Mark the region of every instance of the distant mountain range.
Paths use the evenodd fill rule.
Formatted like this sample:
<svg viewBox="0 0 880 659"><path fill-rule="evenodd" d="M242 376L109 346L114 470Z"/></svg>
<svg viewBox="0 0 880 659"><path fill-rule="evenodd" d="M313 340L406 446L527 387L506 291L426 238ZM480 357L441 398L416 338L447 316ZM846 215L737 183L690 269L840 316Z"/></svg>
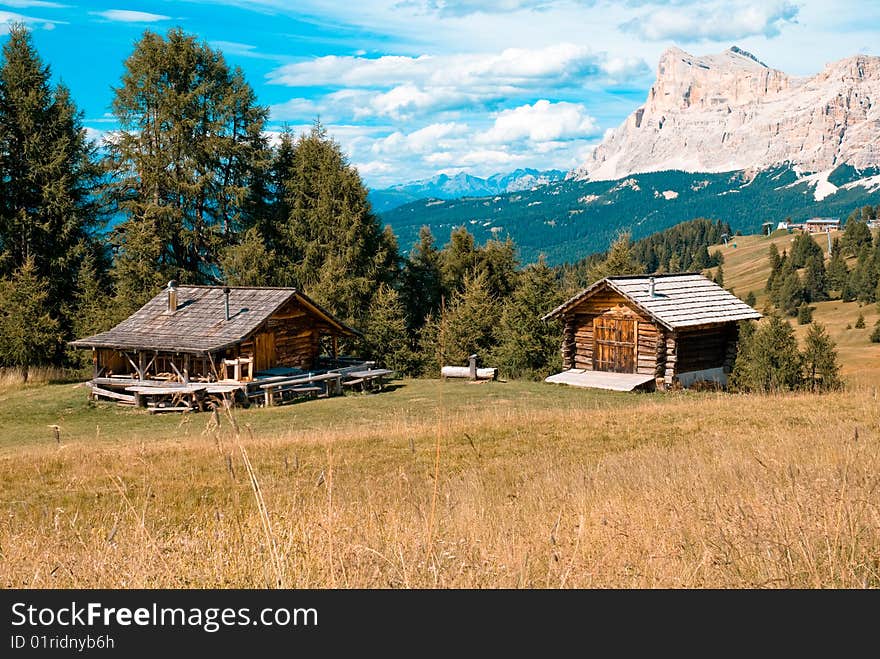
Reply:
<svg viewBox="0 0 880 659"><path fill-rule="evenodd" d="M533 169L518 169L510 173L493 175L485 179L463 173L450 176L443 174L431 178L393 186L387 189L371 190L369 197L374 210L379 213L387 211L404 204L426 198L439 199L447 199L488 196L530 189L534 187L564 179L567 173L563 170L554 170L540 171Z"/></svg>
<svg viewBox="0 0 880 659"><path fill-rule="evenodd" d="M552 263L576 260L604 248L624 229L638 238L699 216L727 221L735 229L756 233L764 221L803 220L813 216L845 217L855 206L880 203L880 58L859 55L830 64L820 73L810 78L794 78L766 66L754 56L735 47L716 55L696 57L676 48L668 49L659 60L657 78L644 104L606 137L584 164L561 179L540 184L539 177L521 190L454 193L454 183L444 195L412 189L415 196L431 197L386 210L381 217L394 228L404 249L416 241L419 227L427 224L442 244L453 227L464 224L481 240L510 235L519 246L524 263L544 253Z"/></svg>

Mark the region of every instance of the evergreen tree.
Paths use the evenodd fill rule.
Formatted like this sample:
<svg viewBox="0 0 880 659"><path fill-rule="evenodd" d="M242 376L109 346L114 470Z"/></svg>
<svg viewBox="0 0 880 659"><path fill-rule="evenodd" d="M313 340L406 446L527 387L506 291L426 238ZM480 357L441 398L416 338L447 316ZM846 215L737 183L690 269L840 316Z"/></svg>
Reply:
<svg viewBox="0 0 880 659"><path fill-rule="evenodd" d="M724 281L723 266L719 265L712 279L719 286L724 287Z"/></svg>
<svg viewBox="0 0 880 659"><path fill-rule="evenodd" d="M516 249L512 240L508 237L505 241L489 240L477 252L477 271L485 276L488 289L491 295L503 300L512 293L517 283L517 268L519 264L516 255Z"/></svg>
<svg viewBox="0 0 880 659"><path fill-rule="evenodd" d="M823 256L815 253L807 259L803 285L805 297L808 302L817 302L829 299L828 290L828 281Z"/></svg>
<svg viewBox="0 0 880 659"><path fill-rule="evenodd" d="M832 256L827 269L827 284L829 289L839 292L842 296L847 286L849 275L849 270L841 250L836 250L832 249Z"/></svg>
<svg viewBox="0 0 880 659"><path fill-rule="evenodd" d="M803 233L799 233L795 238L791 249L790 258L794 268L799 269L805 267L811 257L816 256L823 259L823 254L822 250L813 238L812 234Z"/></svg>
<svg viewBox="0 0 880 659"><path fill-rule="evenodd" d="M806 334L804 350L802 356L806 386L813 390L827 390L839 388L841 384L839 374L836 346L821 324L813 323Z"/></svg>
<svg viewBox="0 0 880 659"><path fill-rule="evenodd" d="M219 266L222 280L227 284L233 286L269 286L274 282L273 273L276 269L274 253L268 249L259 230L256 226L249 229L241 235L240 242L222 248L219 257Z"/></svg>
<svg viewBox="0 0 880 659"><path fill-rule="evenodd" d="M864 329L866 325L863 313L860 312L854 325L855 329Z"/></svg>
<svg viewBox="0 0 880 659"><path fill-rule="evenodd" d="M448 295L461 290L466 279L476 273L478 261L478 253L473 236L465 226L455 228L451 233L449 242L442 251L442 276L443 290Z"/></svg>
<svg viewBox="0 0 880 659"><path fill-rule="evenodd" d="M35 277L45 289L44 310L58 322L62 335L68 339L72 333L71 301L75 293L75 276L82 260L93 246L92 234L98 223L97 206L90 191L97 186L98 170L94 163L93 145L88 141L78 112L67 89L61 85L52 86L50 69L41 60L33 45L30 33L22 24L12 25L2 51L0 66L0 276L13 280L16 270L29 281ZM41 361L54 361L61 357L61 351L49 356L40 356Z"/></svg>
<svg viewBox="0 0 880 659"><path fill-rule="evenodd" d="M804 289L797 272L792 271L783 279L776 298L775 304L783 313L789 316L795 316L798 309L804 300Z"/></svg>
<svg viewBox="0 0 880 659"><path fill-rule="evenodd" d="M862 302L876 302L875 298L878 279L878 267L873 248L869 245L863 245L860 250L857 263L850 274L847 287L847 292L849 299L856 299Z"/></svg>
<svg viewBox="0 0 880 659"><path fill-rule="evenodd" d="M422 334L422 351L427 360L428 369L439 371L439 367L445 364L454 365L466 365L470 354L477 354L485 359L491 352L495 342L495 333L499 318L498 301L489 293L484 274L466 278L463 290L454 294L448 308L437 317L430 320L426 325Z"/></svg>
<svg viewBox="0 0 880 659"><path fill-rule="evenodd" d="M862 248L867 245L871 245L873 240L870 230L865 222L861 220L861 212L856 209L848 218L845 225L841 245L844 251L853 256L858 256Z"/></svg>
<svg viewBox="0 0 880 659"><path fill-rule="evenodd" d="M278 228L279 238L275 251L289 275L285 282L304 288L336 315L356 325L365 317L375 290L383 283L389 283L396 277L398 257L396 239L390 229L384 230L371 209L364 184L357 170L349 164L337 142L330 138L317 121L308 133L300 135L294 143L291 134L282 135L282 154L288 153L289 163L287 170L279 174L283 183L282 207L289 210L288 216Z"/></svg>
<svg viewBox="0 0 880 659"><path fill-rule="evenodd" d="M591 282L597 281L606 277L623 275L642 274L645 268L644 264L640 263L636 260L630 233L622 233L613 242L605 259L589 269L589 278Z"/></svg>
<svg viewBox="0 0 880 659"><path fill-rule="evenodd" d="M29 367L51 363L59 350L62 337L60 325L50 314L48 282L40 276L34 258L30 257L10 277L0 279L0 365L21 367L27 381Z"/></svg>
<svg viewBox="0 0 880 659"><path fill-rule="evenodd" d="M745 299L745 303L754 308L756 304L756 296L753 291L749 291Z"/></svg>
<svg viewBox="0 0 880 659"><path fill-rule="evenodd" d="M88 254L83 260L76 277L76 294L75 292L72 332L74 336L82 338L106 331L122 319L116 309L110 298L109 286L102 273L106 270L100 264L98 257L94 254ZM72 361L84 364L91 361L91 355L82 350L70 350Z"/></svg>
<svg viewBox="0 0 880 659"><path fill-rule="evenodd" d="M880 343L880 319L875 324L869 337L871 342L876 343Z"/></svg>
<svg viewBox="0 0 880 659"><path fill-rule="evenodd" d="M116 291L113 305L118 311L121 320L142 306L156 294L166 282L173 280L177 275L177 269L170 266L157 267L163 250L162 238L156 228L156 221L150 217L140 222L128 221L115 228L113 234L113 241L116 253L111 271Z"/></svg>
<svg viewBox="0 0 880 659"><path fill-rule="evenodd" d="M382 284L376 292L370 306L370 311L363 328L366 355L372 358L380 365L404 375L417 375L421 367L418 356L411 343L408 333L404 305L397 291L387 284Z"/></svg>
<svg viewBox="0 0 880 659"><path fill-rule="evenodd" d="M538 376L544 377L561 368L559 353L561 330L558 323L546 323L540 320L541 315L560 304L563 298L553 272L542 257L538 262L525 268L521 274L517 288L503 303L497 334L497 346L493 352L493 363L511 377Z"/></svg>
<svg viewBox="0 0 880 659"><path fill-rule="evenodd" d="M770 273L766 282L765 291L771 292L776 284L780 273L786 264L786 257L785 253L780 254L775 243L771 243L768 249L768 256L770 267Z"/></svg>
<svg viewBox="0 0 880 659"><path fill-rule="evenodd" d="M798 309L797 317L799 325L803 325L810 324L812 321L813 308L809 306L806 302L803 302Z"/></svg>
<svg viewBox="0 0 880 659"><path fill-rule="evenodd" d="M436 314L440 307L443 294L442 279L442 259L440 251L436 248L434 238L428 226L420 228L419 241L413 248L404 265L401 275L401 294L406 310L410 330L415 331L422 327L429 315Z"/></svg>
<svg viewBox="0 0 880 659"><path fill-rule="evenodd" d="M746 391L771 392L795 389L800 385L802 362L793 329L788 322L775 315L770 315L752 332L741 332L738 352L731 380L734 387L739 390Z"/></svg>
<svg viewBox="0 0 880 659"><path fill-rule="evenodd" d="M120 86L114 90L113 111L120 128L110 145L106 165L111 177L110 198L126 219L120 228L128 233L132 225L147 225L139 230L155 232L160 248L158 255L144 249L135 258L153 257L152 269L163 273L161 279L172 277L194 283L218 282L217 263L222 249L235 243L235 234L255 224L257 213L265 209L257 193L264 191L269 152L263 130L268 111L256 103L255 95L239 68L229 69L221 53L176 28L163 37L147 30L124 65L125 69ZM118 247L122 251L132 247L123 232ZM121 288L132 288L135 282L121 282ZM140 235L142 243L152 242L148 236Z"/></svg>

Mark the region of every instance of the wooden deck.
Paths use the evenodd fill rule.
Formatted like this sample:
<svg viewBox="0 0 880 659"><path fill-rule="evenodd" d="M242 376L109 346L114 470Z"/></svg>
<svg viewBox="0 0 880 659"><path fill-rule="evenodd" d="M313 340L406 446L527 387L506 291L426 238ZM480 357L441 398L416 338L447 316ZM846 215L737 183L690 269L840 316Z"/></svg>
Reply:
<svg viewBox="0 0 880 659"><path fill-rule="evenodd" d="M556 384L562 384L584 388L602 389L616 391L633 391L637 389L654 389L655 377L638 374L629 374L600 371L591 371L579 369L571 369L545 378L545 382Z"/></svg>

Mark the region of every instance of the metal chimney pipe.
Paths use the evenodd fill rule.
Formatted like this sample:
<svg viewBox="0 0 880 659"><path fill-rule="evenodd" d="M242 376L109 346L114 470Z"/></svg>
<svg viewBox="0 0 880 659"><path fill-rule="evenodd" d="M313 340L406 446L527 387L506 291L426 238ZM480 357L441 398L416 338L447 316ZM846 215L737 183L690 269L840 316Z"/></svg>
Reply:
<svg viewBox="0 0 880 659"><path fill-rule="evenodd" d="M228 286L223 289L225 300L225 318L227 321L230 320L230 303L229 298L231 290Z"/></svg>
<svg viewBox="0 0 880 659"><path fill-rule="evenodd" d="M168 311L172 313L176 311L178 304L178 298L177 283L174 279L168 282L167 295Z"/></svg>
<svg viewBox="0 0 880 659"><path fill-rule="evenodd" d="M651 298L655 297L655 279L652 275L649 279L649 290L650 296Z"/></svg>

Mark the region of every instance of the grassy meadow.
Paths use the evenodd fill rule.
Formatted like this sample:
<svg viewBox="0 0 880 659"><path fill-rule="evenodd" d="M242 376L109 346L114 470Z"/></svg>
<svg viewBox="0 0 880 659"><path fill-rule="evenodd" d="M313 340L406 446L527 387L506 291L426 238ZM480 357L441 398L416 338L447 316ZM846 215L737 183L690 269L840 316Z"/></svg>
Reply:
<svg viewBox="0 0 880 659"><path fill-rule="evenodd" d="M714 393L618 394L523 382L469 383L403 379L385 393L315 401L278 408L236 411L232 417L204 415L157 417L108 405L89 406L83 389L70 384L7 388L0 396L0 587L45 587L879 587L880 580L880 408L874 387L823 395L743 396ZM60 444L49 425L60 426Z"/></svg>

